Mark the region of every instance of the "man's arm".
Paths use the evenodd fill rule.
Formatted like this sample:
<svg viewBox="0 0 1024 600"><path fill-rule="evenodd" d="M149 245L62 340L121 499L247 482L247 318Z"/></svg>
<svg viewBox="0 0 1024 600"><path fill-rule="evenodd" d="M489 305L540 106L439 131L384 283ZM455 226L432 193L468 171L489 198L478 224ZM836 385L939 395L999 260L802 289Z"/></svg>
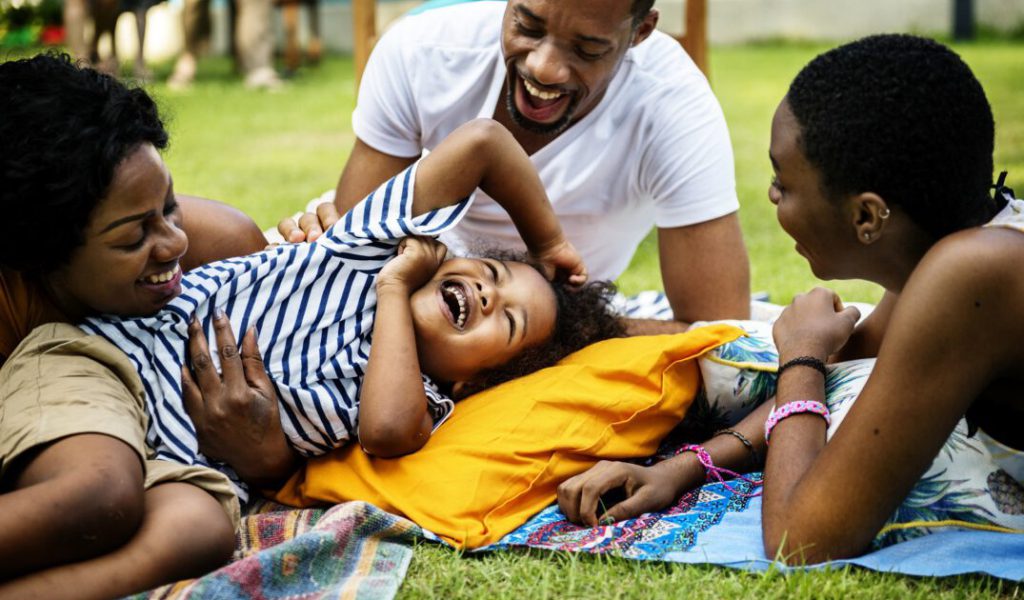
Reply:
<svg viewBox="0 0 1024 600"><path fill-rule="evenodd" d="M420 157L397 157L376 150L357 138L337 186L334 203L340 214L344 214L377 188L381 184L415 162Z"/></svg>
<svg viewBox="0 0 1024 600"><path fill-rule="evenodd" d="M182 269L186 271L208 263L223 259L246 255L263 250L268 242L254 221L242 211L221 202L185 195L177 194L176 198L182 210L182 229L186 232L189 242L189 247L181 262Z"/></svg>
<svg viewBox="0 0 1024 600"><path fill-rule="evenodd" d="M375 190L380 185L416 161L418 157L398 157L378 151L357 138L336 188L333 205L326 203L319 205L315 214L307 213L301 216L297 221L291 217L283 219L278 223L277 230L287 242L296 243L315 240L344 214Z"/></svg>
<svg viewBox="0 0 1024 600"><path fill-rule="evenodd" d="M658 228L659 254L663 285L677 321L689 322L730 318L745 319L750 317L750 276L748 258L736 212L722 217L694 225L671 228Z"/></svg>

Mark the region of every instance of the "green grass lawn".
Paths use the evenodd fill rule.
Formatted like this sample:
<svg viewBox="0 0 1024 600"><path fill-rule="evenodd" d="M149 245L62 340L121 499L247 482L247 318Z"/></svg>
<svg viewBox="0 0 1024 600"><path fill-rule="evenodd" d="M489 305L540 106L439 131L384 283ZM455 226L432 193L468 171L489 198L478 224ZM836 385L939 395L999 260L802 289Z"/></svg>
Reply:
<svg viewBox="0 0 1024 600"><path fill-rule="evenodd" d="M243 89L224 58L202 61L198 83L188 92L173 92L158 83L151 88L169 118L172 142L166 157L179 191L228 201L252 215L265 228L335 184L354 139L349 121L356 97L351 59L331 56L316 70L308 70L278 93L253 93ZM420 544L399 596L404 598L499 597L503 598L824 597L1020 597L1022 588L982 576L935 580L886 575L852 569L784 575L774 572L754 574L721 568L641 563L634 561L528 552L466 557L433 544ZM712 49L713 85L728 118L735 152L742 222L751 258L754 289L768 291L775 302L787 302L793 295L819 284L778 226L766 193L771 171L767 157L770 117L798 68L827 46L767 44ZM1010 170L1009 184L1024 193L1024 44L995 41L957 47L986 88L997 121L996 168ZM654 240L646 240L620 284L627 293L661 286ZM876 301L882 292L874 286L855 282L830 282L847 300ZM165 78L169 64L156 69Z"/></svg>

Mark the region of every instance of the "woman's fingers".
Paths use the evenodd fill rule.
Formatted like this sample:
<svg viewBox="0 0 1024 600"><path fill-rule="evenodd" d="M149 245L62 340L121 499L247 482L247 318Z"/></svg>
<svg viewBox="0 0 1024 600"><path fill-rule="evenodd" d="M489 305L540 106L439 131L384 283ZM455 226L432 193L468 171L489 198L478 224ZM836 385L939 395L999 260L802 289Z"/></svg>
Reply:
<svg viewBox="0 0 1024 600"><path fill-rule="evenodd" d="M190 367L196 382L201 390L208 390L221 383L220 378L214 367L205 334L198 319L194 317L188 328L189 334L188 346L189 350Z"/></svg>
<svg viewBox="0 0 1024 600"><path fill-rule="evenodd" d="M602 461L586 472L570 479L560 485L557 492L558 502L562 511L571 522L580 523L592 527L598 525L598 509L602 496L611 490L624 486L629 479L631 465L625 463ZM601 512L605 512L603 506Z"/></svg>
<svg viewBox="0 0 1024 600"><path fill-rule="evenodd" d="M182 395L184 405L197 430L202 430L205 414L205 410L204 399L187 366L182 366Z"/></svg>
<svg viewBox="0 0 1024 600"><path fill-rule="evenodd" d="M244 381L242 366L235 337L232 331L230 321L218 308L213 322L218 352L220 358L222 378L224 384L232 388L237 386Z"/></svg>

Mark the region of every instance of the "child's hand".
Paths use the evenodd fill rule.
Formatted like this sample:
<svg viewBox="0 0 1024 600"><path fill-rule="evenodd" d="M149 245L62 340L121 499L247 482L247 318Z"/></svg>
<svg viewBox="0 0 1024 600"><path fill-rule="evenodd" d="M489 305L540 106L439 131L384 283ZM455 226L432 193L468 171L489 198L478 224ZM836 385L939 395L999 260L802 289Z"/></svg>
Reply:
<svg viewBox="0 0 1024 600"><path fill-rule="evenodd" d="M377 285L401 285L410 293L425 284L435 273L447 255L447 247L435 239L427 237L406 237L401 240L398 247L398 255L387 263L380 272Z"/></svg>
<svg viewBox="0 0 1024 600"><path fill-rule="evenodd" d="M588 276L587 270L582 258L572 244L564 238L552 246L539 251L531 250L530 254L539 264L544 274L549 280L553 280L557 275L567 275L566 279L570 286L579 287L586 283Z"/></svg>

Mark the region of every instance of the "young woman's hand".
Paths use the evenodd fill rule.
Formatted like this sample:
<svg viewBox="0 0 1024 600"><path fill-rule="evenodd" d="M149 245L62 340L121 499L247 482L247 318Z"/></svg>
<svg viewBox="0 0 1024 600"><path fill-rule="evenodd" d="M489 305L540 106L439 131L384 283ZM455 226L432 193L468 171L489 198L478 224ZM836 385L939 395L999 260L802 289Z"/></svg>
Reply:
<svg viewBox="0 0 1024 600"><path fill-rule="evenodd" d="M675 461L666 461L647 467L624 462L602 461L589 470L565 481L557 488L557 500L560 508L569 521L593 527L602 524L607 524L636 517L644 513L662 509L670 505L679 496L679 491L693 488L703 483L703 471L696 469L679 471L680 464L667 464ZM626 498L606 506L602 497L615 490L622 490Z"/></svg>
<svg viewBox="0 0 1024 600"><path fill-rule="evenodd" d="M824 360L844 346L852 334L861 313L856 307L844 307L838 295L833 291L823 288L815 288L808 293L796 296L776 321L773 328L773 336L779 352L780 362L798 356L812 356Z"/></svg>
<svg viewBox="0 0 1024 600"><path fill-rule="evenodd" d="M531 249L530 255L539 265L547 279L552 280L559 276L565 276L566 280L571 286L578 287L586 283L588 276L587 269L582 258L572 244L567 240L563 238L548 247L537 249Z"/></svg>
<svg viewBox="0 0 1024 600"><path fill-rule="evenodd" d="M421 287L432 277L445 259L447 254L447 247L435 239L427 237L406 237L401 240L398 247L398 254L383 267L378 277L378 288L382 286L401 285L409 293Z"/></svg>

